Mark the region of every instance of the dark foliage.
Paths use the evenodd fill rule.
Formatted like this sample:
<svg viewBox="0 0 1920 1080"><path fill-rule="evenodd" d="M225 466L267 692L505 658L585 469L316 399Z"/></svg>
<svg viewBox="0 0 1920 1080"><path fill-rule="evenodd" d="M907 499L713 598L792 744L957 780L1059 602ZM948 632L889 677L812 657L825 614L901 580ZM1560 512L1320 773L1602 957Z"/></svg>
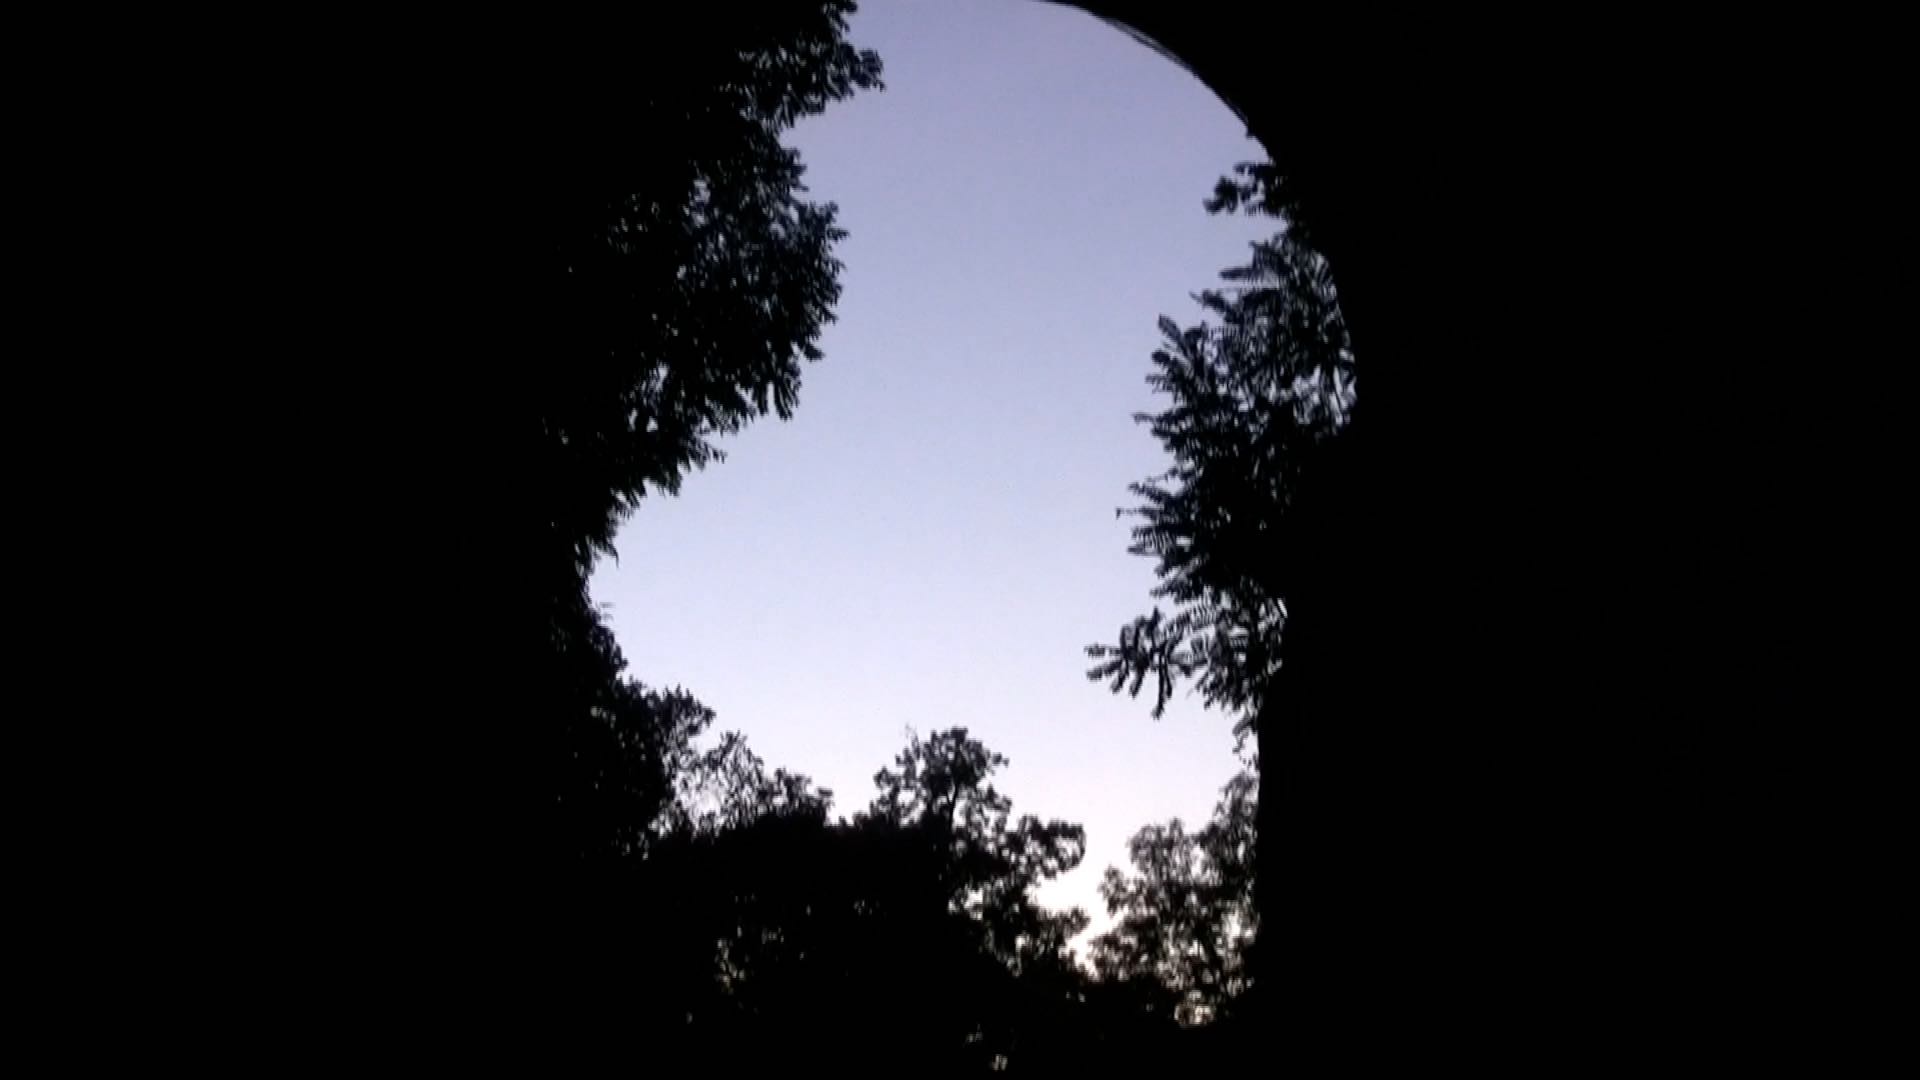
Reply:
<svg viewBox="0 0 1920 1080"><path fill-rule="evenodd" d="M1205 206L1210 213L1246 211L1278 220L1275 236L1254 245L1247 263L1223 271L1221 287L1198 294L1207 317L1187 329L1164 317L1149 384L1170 402L1160 413L1139 415L1172 458L1172 468L1130 488L1139 499L1130 552L1155 559L1157 597L1170 602L1122 628L1117 643L1089 645L1090 678L1137 696L1150 677L1155 683L1153 714L1160 717L1177 683L1190 678L1206 704L1229 711L1241 739L1253 737L1266 772L1237 779L1216 823L1195 837L1173 825L1135 837L1136 880L1109 879L1108 903L1129 914L1097 954L1106 972L1167 991L1182 1015L1229 1015L1249 1001L1259 963L1277 966L1275 946L1255 952L1258 927L1281 925L1274 915L1285 886L1279 872L1279 777L1294 765L1281 748L1274 715L1283 710L1283 661L1303 654L1284 634L1304 591L1314 585L1326 596L1325 492L1341 487L1337 453L1351 426L1356 395L1354 351L1327 261L1309 245L1293 187L1278 167L1256 162L1221 180ZM1256 874L1255 832L1268 840ZM1277 781L1262 799L1253 796L1267 780ZM1270 985L1287 976L1276 969L1263 977ZM1299 506L1317 499L1319 518Z"/></svg>
<svg viewBox="0 0 1920 1080"><path fill-rule="evenodd" d="M1084 853L1084 830L1062 821L1044 822L1030 815L1011 818L1011 800L994 789L989 779L1008 762L959 728L912 740L890 769L882 769L874 779L881 792L861 820L920 830L941 854L941 876L956 908L979 923L986 949L1016 974L1033 967L1057 967L1066 963L1067 941L1087 925L1085 916L1077 911L1055 916L1038 907L1029 896L1034 887L1077 866Z"/></svg>
<svg viewBox="0 0 1920 1080"><path fill-rule="evenodd" d="M689 748L676 748L685 764L677 773L676 799L667 813L663 828L670 833L712 836L730 827L738 827L771 818L798 818L824 822L831 806L832 791L815 787L808 778L777 768L769 775L762 761L737 733L727 733L710 749L697 755Z"/></svg>
<svg viewBox="0 0 1920 1080"><path fill-rule="evenodd" d="M875 779L879 792L865 813L834 824L826 820L824 799L794 800L753 763L740 768L746 781L701 794L719 813L678 817L726 824L675 828L640 861L639 926L671 928L671 933L638 935L626 944L647 966L645 1013L681 1055L738 1068L909 1058L916 1069L942 1075L1001 1070L1034 1073L1096 1062L1207 1061L1238 1037L1234 1006L1248 986L1254 785L1248 773L1228 784L1211 823L1190 835L1176 822L1143 830L1133 841L1134 874L1110 870L1104 892L1121 922L1091 944L1091 970L1073 962L1066 943L1087 924L1081 912L1050 913L1032 901L1032 887L1076 865L1083 846L1079 827L1017 816L989 781L1007 761L958 729L917 738ZM739 765L757 761L731 736L713 754Z"/></svg>
<svg viewBox="0 0 1920 1080"><path fill-rule="evenodd" d="M645 1031L652 1061L751 1071L891 1060L920 1075L1202 1061L1243 985L1245 834L1228 813L1194 838L1173 826L1136 837L1137 877L1110 876L1107 899L1123 921L1094 947L1098 974L1077 963L1070 943L1089 923L1082 911L1051 912L1034 901L1035 887L1077 866L1086 846L1080 826L1017 814L992 779L1008 763L960 728L915 738L876 778L877 797L850 820L831 821L832 793L761 761L736 734L700 746L714 715L684 690L657 691L626 675L624 658L586 596L586 579L624 517L650 493L676 493L687 472L719 459L715 439L762 415L792 413L802 372L837 295L833 207L804 201L798 157L777 142L784 126L856 90L878 85L878 60L840 41L847 4L794 5L790 24L753 23L692 82L640 79L635 115L664 153L664 167L608 172L603 192L568 192L545 227L543 275L534 294L551 325L546 358L522 388L538 446L529 464L547 534L549 703L561 734L558 851L601 866L603 886L555 926L572 1022L608 1041ZM1182 354L1159 357L1169 392L1209 375L1193 340ZM1253 321L1216 295L1210 304L1241 335ZM1249 275L1280 273L1283 252L1263 249Z"/></svg>
<svg viewBox="0 0 1920 1080"><path fill-rule="evenodd" d="M543 238L542 295L551 330L522 390L538 424L543 478L555 537L584 569L596 554L610 553L618 521L649 492L676 492L686 472L719 458L713 439L771 411L785 419L797 404L802 361L820 358L815 342L838 296L835 207L806 200L800 156L779 139L794 122L860 90L880 87L880 58L843 40L851 0L814 0L779 7L780 17L735 20L700 43L700 66L637 72L625 123L647 140L644 163L615 155L599 175L603 186L556 197Z"/></svg>
<svg viewBox="0 0 1920 1080"><path fill-rule="evenodd" d="M649 493L677 491L686 473L720 457L714 440L769 412L785 418L797 403L803 361L818 359L817 338L838 295L834 207L804 199L803 166L779 136L796 121L879 81L879 58L844 41L848 0L819 0L770 8L755 18L715 24L699 37L694 62L637 71L624 123L646 140L647 155L636 160L619 133L600 132L600 153L573 152L561 160L586 162L587 184L555 187L536 227L539 261L525 299L538 306L544 331L516 389L530 441L522 460L534 515L545 531L542 583L548 628L538 696L557 771L551 781L560 819L550 849L573 857L631 853L666 804L666 794L689 763L673 761L701 709L685 695L662 697L623 677L624 661L587 598L586 583L598 556L610 553L619 522Z"/></svg>
<svg viewBox="0 0 1920 1080"><path fill-rule="evenodd" d="M849 5L781 2L643 7L581 28L516 18L299 27L183 58L145 34L76 66L45 116L62 139L31 162L82 199L33 216L81 233L40 278L79 295L71 327L115 326L137 340L79 352L136 358L133 395L20 389L21 413L74 403L29 463L79 503L124 504L126 464L164 554L111 560L167 587L141 609L172 648L114 711L144 728L158 688L199 719L222 687L245 686L173 770L143 752L124 755L171 790L138 803L137 821L192 790L187 826L152 829L165 853L127 883L162 882L174 905L93 903L64 951L132 919L133 938L183 943L159 964L119 945L59 966L89 978L204 968L226 994L172 996L279 1046L373 1059L559 1073L567 1050L598 1032L619 1052L593 1064L678 1076L634 1023L634 986L674 986L674 951L701 948L670 888L570 892L522 855L558 820L561 853L622 851L679 782L659 761L688 710L619 690L619 655L601 646L577 565L640 493L666 489L737 423L777 409L794 350L705 356L736 380L654 386L655 429L554 382L650 387L636 346L617 376L555 312L616 306L617 281L576 290L560 273L637 191L685 209L697 170L740 157L771 119L830 100L832 77L794 77L785 108L748 89L747 71L838 51L787 48ZM1813 176L1849 181L1854 111L1821 108L1823 40L1732 50L1645 20L1614 20L1602 48L1517 48L1479 24L1455 41L1325 25L1325 10L1290 8L1276 31L1221 3L1102 0L1223 96L1286 171L1367 367L1365 406L1290 499L1285 633L1281 689L1251 687L1246 715L1286 718L1279 755L1263 748L1262 839L1286 872L1263 875L1261 914L1286 984L1262 977L1268 1060L1304 1072L1462 1060L1551 1070L1573 1056L1720 1063L1747 1047L1777 1063L1785 1038L1845 1046L1795 1010L1764 901L1788 878L1852 896L1782 858L1781 837L1841 835L1801 812L1839 769L1746 768L1750 740L1708 731L1843 696L1850 682L1788 657L1803 620L1757 617L1757 604L1830 586L1755 588L1778 568L1834 562L1776 550L1808 529L1849 539L1862 531L1792 506L1791 493L1833 488L1797 371L1829 352L1779 332L1793 311L1852 317L1866 273L1858 260L1780 258L1778 237L1843 232ZM1086 1010L1030 1011L1079 1050L1044 1069L1031 1045L1009 1055L1016 1071L1173 1070L1150 1046L1195 1045L1132 979L1075 992L1128 1025L1082 1024ZM161 244L85 234L158 177ZM654 836L645 856L593 860L633 877L737 829ZM108 850L127 814L94 814L65 854ZM864 1001L885 1021L908 1011L887 993L907 975L875 965ZM769 866L813 826L798 814L764 825ZM643 319L666 266L642 253L628 265ZM929 1060L848 1051L827 1058L912 1075ZM781 277L790 332L823 294ZM554 787L627 789L553 816ZM22 516L84 538L87 514ZM1764 303L1809 279L1826 303ZM110 390L125 380L90 362L63 366ZM728 1055L776 1052L716 1039L704 1075ZM134 994L157 1028L195 1030ZM709 283L734 272L724 251L707 249ZM602 759L569 771L570 738ZM730 333L690 311L695 338Z"/></svg>
<svg viewBox="0 0 1920 1080"><path fill-rule="evenodd" d="M681 816L726 824L675 829L635 865L643 886L634 925L663 930L630 938L625 946L649 971L640 1008L677 1055L738 1069L908 1062L915 1074L953 1075L1002 1070L1033 1072L1097 1058L1103 1045L1118 1053L1181 1045L1170 1011L1141 1008L1145 985L1096 982L1073 962L1066 942L1087 925L1082 912L1050 913L1032 900L1033 887L1077 865L1084 846L1078 826L1018 816L990 780L1007 762L959 728L912 740L893 765L875 776L878 793L868 809L849 821L827 822L824 800L793 801L749 767L748 783L728 786L717 813ZM737 742L723 740L718 755L737 763L753 760Z"/></svg>
<svg viewBox="0 0 1920 1080"><path fill-rule="evenodd" d="M1133 873L1108 868L1101 891L1118 925L1091 943L1091 962L1103 981L1131 985L1144 1000L1141 1006L1186 1023L1219 1022L1251 986L1249 956L1259 923L1253 904L1256 780L1251 772L1240 773L1225 788L1212 820L1198 832L1188 832L1179 820L1141 829L1128 843Z"/></svg>
<svg viewBox="0 0 1920 1080"><path fill-rule="evenodd" d="M1320 448L1343 428L1354 397L1354 356L1325 260L1305 245L1288 219L1274 238L1254 245L1249 262L1222 272L1223 286L1198 296L1210 319L1185 329L1164 316L1149 385L1171 401L1161 413L1139 415L1174 461L1168 472L1130 487L1142 503L1124 512L1140 518L1129 551L1155 559L1159 582L1153 594L1172 603L1171 615L1156 609L1122 628L1117 644L1090 645L1090 677L1136 696L1150 676L1155 682L1154 716L1160 716L1178 680L1192 676L1205 701L1236 714L1243 733L1251 728L1280 664L1280 637L1288 615L1289 575L1312 571L1289 551L1289 514L1303 475L1312 469ZM1207 208L1214 213L1239 209L1278 216L1290 207L1278 172L1265 164L1241 166L1235 177L1222 179Z"/></svg>
<svg viewBox="0 0 1920 1080"><path fill-rule="evenodd" d="M785 418L796 407L802 362L819 358L816 340L838 294L833 206L805 201L800 162L777 138L796 119L878 82L878 59L841 41L848 2L787 5L781 16L714 27L693 80L637 74L632 118L657 158L642 168L615 152L584 156L599 187L558 186L538 232L542 262L528 296L543 312L542 357L518 387L535 442L524 463L545 529L547 720L559 734L555 850L600 867L600 888L552 914L556 1022L603 1051L643 1036L647 1062L748 1072L895 1062L899 1071L936 1075L1134 1064L1193 1052L1196 1040L1168 1002L1184 1000L1177 973L1143 960L1099 978L1077 964L1069 942L1088 925L1081 911L1051 912L1034 901L1035 887L1077 866L1086 846L1080 826L1017 814L992 779L1008 762L959 729L916 738L877 776L874 801L850 820L830 821L832 793L763 762L733 733L701 747L714 715L684 690L658 691L631 677L609 630L587 600L586 579L622 521L648 494L676 492L687 473L721 457L714 440L769 412ZM1131 927L1153 918L1151 895L1125 898Z"/></svg>

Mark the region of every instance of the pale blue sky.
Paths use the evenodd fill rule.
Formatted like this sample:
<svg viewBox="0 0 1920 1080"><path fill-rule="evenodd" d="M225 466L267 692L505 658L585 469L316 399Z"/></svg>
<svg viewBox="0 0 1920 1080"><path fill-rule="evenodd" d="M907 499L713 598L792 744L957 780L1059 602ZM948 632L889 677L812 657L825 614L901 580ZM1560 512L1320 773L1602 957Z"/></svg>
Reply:
<svg viewBox="0 0 1920 1080"><path fill-rule="evenodd" d="M1041 895L1107 921L1095 888L1105 865L1125 865L1125 839L1142 825L1175 816L1203 821L1235 764L1230 719L1182 697L1155 723L1148 706L1086 681L1083 648L1150 606L1151 562L1127 554L1126 485L1164 467L1162 451L1131 414L1160 407L1144 384L1160 313L1192 319L1191 296L1271 228L1257 220L1208 217L1200 203L1220 173L1261 153L1226 107L1178 66L1083 13L1026 0L863 0L850 37L883 55L887 90L840 104L794 131L814 196L840 204L844 293L790 423L766 418L722 444L729 459L687 479L679 499L648 499L619 535L619 562L604 562L592 585L637 676L654 685L683 685L719 713L715 728L741 731L766 762L805 773L835 791L837 813L865 807L875 774L906 742L906 733L964 725L1012 761L1000 784L1020 811L1081 822L1088 831L1087 861Z"/></svg>

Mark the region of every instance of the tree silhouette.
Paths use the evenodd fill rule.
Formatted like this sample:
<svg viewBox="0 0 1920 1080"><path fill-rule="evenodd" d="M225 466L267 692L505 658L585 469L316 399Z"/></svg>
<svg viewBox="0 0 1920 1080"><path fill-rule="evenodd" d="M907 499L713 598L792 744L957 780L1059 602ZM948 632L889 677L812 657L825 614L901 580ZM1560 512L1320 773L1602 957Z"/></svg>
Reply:
<svg viewBox="0 0 1920 1080"><path fill-rule="evenodd" d="M1129 841L1131 875L1109 867L1100 891L1119 924L1090 943L1091 962L1105 981L1154 983L1166 991L1160 1007L1184 1023L1219 1019L1250 986L1248 955L1258 924L1253 902L1253 861L1257 783L1252 772L1242 772L1226 785L1211 821L1198 832L1188 833L1179 819L1142 829ZM1153 1010L1155 996L1148 990L1144 1007Z"/></svg>
<svg viewBox="0 0 1920 1080"><path fill-rule="evenodd" d="M832 791L815 787L809 778L779 768L768 774L762 760L747 745L743 736L729 731L708 751L696 755L688 753L683 767L677 771L674 803L667 812L666 828L681 833L714 834L729 828L744 827L765 818L797 817L824 823L831 807Z"/></svg>
<svg viewBox="0 0 1920 1080"><path fill-rule="evenodd" d="M684 690L657 691L632 678L585 585L621 522L648 494L676 492L687 473L721 457L716 439L767 413L787 417L838 293L834 207L805 200L800 161L778 138L793 121L878 82L878 59L843 42L848 2L796 3L701 39L696 76L636 73L633 118L650 160L607 147L584 191L560 186L536 232L541 261L526 294L553 330L523 380L527 478L543 536L547 698L557 735L559 851L602 861L620 887L570 912L556 933L609 1033L646 1018L658 1056L762 1070L843 1061L848 1039L915 1072L1054 1071L1077 1065L1169 1061L1200 1046L1177 1022L1225 1016L1246 988L1251 779L1198 835L1171 824L1134 838L1135 876L1110 875L1105 893L1121 924L1094 945L1098 982L1075 965L1068 942L1088 924L1083 912L1049 912L1032 898L1036 886L1076 866L1085 851L1080 826L1017 815L991 780L1008 763L960 728L913 740L876 778L877 798L851 821L830 822L831 796L801 776L767 767L736 734L697 748L714 715ZM1211 702L1251 712L1277 665L1272 649L1285 615L1285 581L1253 555L1279 530L1294 479L1350 401L1351 358L1322 264L1285 232L1201 300L1218 324L1183 330L1168 321L1153 380L1175 405L1147 421L1175 456L1173 471L1133 487L1142 502L1133 550L1158 557L1170 618L1155 611L1094 656L1117 685L1157 677L1156 713L1179 677L1195 677ZM1272 177L1251 169L1216 193L1214 209L1281 207Z"/></svg>
<svg viewBox="0 0 1920 1080"><path fill-rule="evenodd" d="M1118 643L1089 645L1090 677L1137 696L1149 676L1156 684L1154 716L1161 715L1177 681L1191 676L1204 700L1239 715L1241 733L1249 731L1280 667L1279 642L1287 615L1288 575L1311 570L1288 558L1288 514L1294 494L1322 445L1342 429L1354 397L1354 359L1327 265L1304 242L1289 219L1272 239L1254 244L1248 263L1222 271L1224 286L1197 297L1212 320L1184 328L1162 316L1163 346L1153 353L1149 386L1172 400L1160 413L1135 415L1160 441L1174 462L1167 472L1129 487L1142 503L1122 512L1139 518L1129 551L1156 559L1156 595L1173 604L1171 615L1156 609L1121 628ZM1236 209L1281 217L1288 208L1282 182L1270 165L1242 165L1236 178L1224 178L1206 205L1211 213Z"/></svg>
<svg viewBox="0 0 1920 1080"><path fill-rule="evenodd" d="M850 0L810 0L725 26L717 39L700 42L701 67L660 73L638 72L631 126L645 141L644 165L613 170L605 184L557 206L545 234L544 299L553 327L547 350L523 387L537 416L541 475L547 483L553 535L583 563L610 551L618 521L650 491L676 492L686 472L721 457L713 439L771 411L786 419L797 403L802 361L821 357L815 342L838 297L835 207L806 200L799 154L779 142L784 129L857 91L879 87L880 60L843 41Z"/></svg>
<svg viewBox="0 0 1920 1080"><path fill-rule="evenodd" d="M1162 317L1163 347L1154 353L1150 386L1172 399L1158 414L1141 414L1174 461L1170 470L1130 488L1140 501L1130 552L1154 558L1158 581L1153 594L1171 603L1170 615L1156 608L1122 628L1117 643L1089 645L1089 678L1137 696L1149 676L1155 681L1154 716L1159 717L1178 682L1191 678L1205 703L1231 712L1239 738L1255 738L1263 787L1283 769L1275 712L1282 695L1283 636L1294 599L1328 573L1327 547L1312 515L1293 516L1296 497L1321 502L1343 472L1335 453L1353 416L1355 357L1327 263L1310 245L1287 179L1272 164L1243 164L1220 181L1205 205L1210 214L1241 210L1279 219L1275 236L1254 245L1249 262L1222 272L1223 287L1198 295L1209 318L1186 329ZM1278 926L1277 792L1269 790L1258 801L1259 865L1255 925Z"/></svg>
<svg viewBox="0 0 1920 1080"><path fill-rule="evenodd" d="M634 866L646 885L636 892L620 957L646 973L640 1013L651 1016L660 1055L741 1069L841 1063L851 1054L934 1075L990 1071L999 1063L1068 1060L1069 1038L1083 1046L1100 1021L1083 1001L1088 983L1071 961L1066 942L1086 924L1082 912L1050 913L1032 901L1031 887L1076 865L1084 848L1080 827L1013 815L1010 801L990 784L1006 760L960 729L913 738L892 767L879 771L873 805L850 821L827 822L824 798L790 798L791 786L771 782L738 738L724 739L707 757L717 769L695 768L691 791L716 776L731 809L719 814L680 811L681 819L703 823L663 835Z"/></svg>
<svg viewBox="0 0 1920 1080"><path fill-rule="evenodd" d="M991 786L991 777L1008 762L959 727L922 738L914 735L891 767L874 776L879 793L860 822L917 828L941 854L941 876L954 907L978 922L989 950L1016 974L1030 967L1067 963L1068 941L1086 925L1087 917L1077 910L1056 914L1039 907L1030 896L1034 887L1077 866L1085 851L1084 829L1061 821L1043 822L1031 815L1012 818L1011 800Z"/></svg>
<svg viewBox="0 0 1920 1080"><path fill-rule="evenodd" d="M673 754L674 800L631 857L607 861L616 888L576 909L558 939L594 981L567 1009L570 1023L618 1044L643 1034L643 1060L658 1068L782 1069L856 1061L892 1063L921 1075L968 1075L997 1070L1051 1075L1068 1068L1195 1067L1223 1059L1236 1003L1245 990L1253 783L1247 774L1230 784L1211 824L1190 836L1174 825L1143 830L1134 843L1136 874L1110 873L1106 892L1121 924L1092 944L1095 973L1074 963L1068 942L1087 925L1083 912L1050 912L1033 900L1033 887L1077 865L1085 846L1080 827L1018 814L992 781L1008 762L961 728L915 737L876 778L876 796L853 820L829 821L830 797L799 776L767 768L738 735L725 735L704 751L682 743ZM681 694L653 695L686 719L679 730L697 735L713 717Z"/></svg>
<svg viewBox="0 0 1920 1080"><path fill-rule="evenodd" d="M629 854L665 804L675 767L648 758L680 752L679 728L699 710L690 699L658 700L623 680L624 661L587 596L587 580L599 555L611 553L619 522L650 492L676 492L685 474L722 456L714 440L769 412L787 418L797 403L802 361L820 358L816 342L838 296L835 207L806 199L798 153L780 144L780 134L799 119L880 82L879 58L844 41L850 0L805 0L757 11L754 18L719 20L691 40L683 64L635 67L624 131L579 132L563 158L581 171L543 193L543 215L530 226L539 255L524 296L545 326L538 356L521 365L517 402L527 443L520 460L531 517L542 535L538 585L546 622L537 690L555 769L550 782L560 818L552 849L568 855Z"/></svg>
<svg viewBox="0 0 1920 1080"><path fill-rule="evenodd" d="M588 859L640 854L674 804L675 790L698 763L692 743L712 721L712 713L684 690L656 691L624 674L625 662L609 630L586 606L582 595L552 625L553 697L549 699L564 721L560 811L562 821L555 839L567 854Z"/></svg>

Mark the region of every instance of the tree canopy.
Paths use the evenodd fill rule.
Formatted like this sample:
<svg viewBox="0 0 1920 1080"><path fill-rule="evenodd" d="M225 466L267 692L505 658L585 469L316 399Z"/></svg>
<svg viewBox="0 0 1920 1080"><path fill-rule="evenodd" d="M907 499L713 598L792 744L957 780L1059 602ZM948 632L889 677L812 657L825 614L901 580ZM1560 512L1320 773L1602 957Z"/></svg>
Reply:
<svg viewBox="0 0 1920 1080"><path fill-rule="evenodd" d="M1249 261L1221 272L1222 286L1198 294L1203 320L1185 328L1163 315L1149 385L1169 402L1160 412L1136 414L1169 453L1171 468L1129 487L1140 503L1119 512L1137 518L1129 551L1154 559L1158 582L1152 595L1169 603L1124 625L1116 642L1091 645L1089 678L1137 696L1149 678L1155 683L1154 716L1161 716L1178 680L1192 677L1205 702L1237 714L1244 733L1254 721L1279 665L1290 575L1312 571L1288 555L1288 514L1302 474L1311 469L1320 448L1343 428L1355 395L1353 353L1326 262L1308 246L1292 217L1282 177L1269 165L1243 165L1206 200L1209 212L1244 210L1281 219L1275 236L1253 245Z"/></svg>
<svg viewBox="0 0 1920 1080"><path fill-rule="evenodd" d="M864 1053L916 1074L1134 1066L1194 1057L1198 1030L1219 1028L1248 986L1253 786L1243 775L1198 834L1172 821L1133 838L1133 873L1109 872L1102 892L1118 924L1091 944L1089 967L1073 951L1088 916L1041 906L1035 890L1079 865L1087 843L1080 825L1018 813L993 781L1010 763L962 727L909 738L859 813L835 819L832 792L761 760L736 733L710 734L716 715L685 689L653 687L632 675L586 584L624 519L650 495L677 492L687 474L721 458L720 438L767 414L789 417L839 293L835 207L807 199L802 162L779 138L795 121L879 83L879 58L845 41L849 0L811 0L712 25L693 45L699 62L634 73L629 130L600 132L567 160L588 165L585 183L555 182L536 221L526 298L549 328L519 382L527 471L540 541L544 715L559 854L605 868L608 891L557 906L550 945L571 985L565 1020L619 1043L640 1019L655 1062L722 1064L750 1070L845 1062L850 1029ZM1298 459L1338 418L1351 366L1323 267L1282 234L1201 300L1218 323L1184 330L1167 321L1153 379L1175 405L1147 421L1173 454L1174 470L1142 483L1134 550L1157 556L1172 618L1155 613L1128 629L1119 652L1095 654L1119 681L1157 674L1163 706L1173 673L1199 674L1210 699L1244 705L1284 612L1284 581L1264 575L1248 553L1278 522ZM1254 172L1214 201L1267 206L1266 178Z"/></svg>
<svg viewBox="0 0 1920 1080"><path fill-rule="evenodd" d="M1257 782L1252 772L1242 772L1226 785L1211 821L1197 832L1189 832L1179 819L1141 829L1128 843L1132 874L1109 867L1100 889L1111 913L1119 917L1114 928L1090 943L1091 963L1103 980L1141 983L1165 993L1165 1007L1183 1022L1219 1019L1248 990L1251 978L1248 956L1259 925L1253 899Z"/></svg>
<svg viewBox="0 0 1920 1080"><path fill-rule="evenodd" d="M626 130L605 133L604 159L583 190L560 188L544 229L541 299L552 327L523 387L536 424L553 536L585 570L597 554L610 554L617 524L648 492L676 492L686 472L720 458L714 439L770 412L786 419L797 405L802 362L821 358L816 341L839 295L835 206L807 199L799 154L779 140L794 123L860 91L880 88L880 59L844 40L851 0L803 0L750 19L718 20L698 42L699 62L635 71Z"/></svg>
<svg viewBox="0 0 1920 1080"><path fill-rule="evenodd" d="M912 738L891 766L876 773L874 800L851 820L827 821L824 798L793 800L788 785L769 783L738 739L722 738L711 757L728 763L718 790L695 795L713 810L677 814L684 824L661 838L640 866L648 886L634 915L651 933L632 946L651 958L651 1008L691 1049L742 1066L770 1054L769 1064L841 1060L849 1027L857 1028L860 1053L911 1055L912 1070L984 1071L1020 1052L1025 1060L1056 1044L1055 1020L1076 1008L1086 977L1073 963L1068 941L1087 924L1083 912L1048 912L1032 897L1034 887L1076 866L1085 846L1080 827L1012 813L1012 803L991 784L1006 760L960 728Z"/></svg>
<svg viewBox="0 0 1920 1080"><path fill-rule="evenodd" d="M694 38L697 55L670 66L636 64L625 130L589 133L596 144L561 160L586 163L575 183L554 185L534 226L538 256L526 292L549 330L522 368L519 403L528 439L524 467L544 564L538 582L547 623L539 670L540 726L550 733L550 784L559 810L553 849L574 858L630 854L692 762L677 759L703 710L685 693L660 694L627 676L625 661L586 593L595 560L611 552L618 524L650 493L677 491L686 473L721 457L715 440L770 412L787 418L797 403L803 362L820 358L817 340L838 296L835 207L806 199L801 160L779 137L797 120L880 83L880 58L844 40L851 0L809 0L768 9L755 18L718 20Z"/></svg>
<svg viewBox="0 0 1920 1080"><path fill-rule="evenodd" d="M1016 972L1033 964L1065 964L1069 940L1087 925L1083 912L1050 913L1039 907L1030 894L1036 886L1076 867L1085 853L1085 832L1079 825L1011 814L1011 800L992 787L991 777L1008 762L959 727L924 738L914 736L892 766L874 776L879 792L862 821L920 829L942 854L942 873L956 908L979 922L988 950Z"/></svg>

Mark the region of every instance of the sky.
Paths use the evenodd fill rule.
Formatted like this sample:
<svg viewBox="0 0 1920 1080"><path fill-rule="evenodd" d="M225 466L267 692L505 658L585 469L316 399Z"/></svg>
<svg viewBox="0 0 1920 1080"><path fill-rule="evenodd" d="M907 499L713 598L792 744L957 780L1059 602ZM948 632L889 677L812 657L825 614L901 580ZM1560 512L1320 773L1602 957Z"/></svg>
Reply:
<svg viewBox="0 0 1920 1080"><path fill-rule="evenodd" d="M995 782L1021 812L1083 824L1088 856L1077 870L1041 889L1044 903L1086 908L1097 931L1109 922L1096 889L1105 866L1126 866L1126 839L1141 826L1174 817L1203 822L1237 765L1230 719L1182 691L1159 722L1150 717L1150 686L1137 701L1086 680L1085 644L1115 640L1121 623L1151 608L1152 560L1128 554L1127 485L1166 468L1164 452L1132 414L1163 407L1144 384L1161 314L1193 321L1192 293L1207 286L1272 224L1204 214L1201 200L1234 163L1264 156L1229 110L1178 65L1080 11L1024 0L863 0L849 38L881 53L886 90L839 103L792 131L813 197L839 204L843 293L791 420L763 419L720 443L727 459L687 478L679 497L646 499L591 583L635 675L652 686L682 685L718 713L714 731L740 731L767 764L803 773L835 792L835 813L851 815L871 801L874 775L917 733L962 726L1011 761Z"/></svg>

